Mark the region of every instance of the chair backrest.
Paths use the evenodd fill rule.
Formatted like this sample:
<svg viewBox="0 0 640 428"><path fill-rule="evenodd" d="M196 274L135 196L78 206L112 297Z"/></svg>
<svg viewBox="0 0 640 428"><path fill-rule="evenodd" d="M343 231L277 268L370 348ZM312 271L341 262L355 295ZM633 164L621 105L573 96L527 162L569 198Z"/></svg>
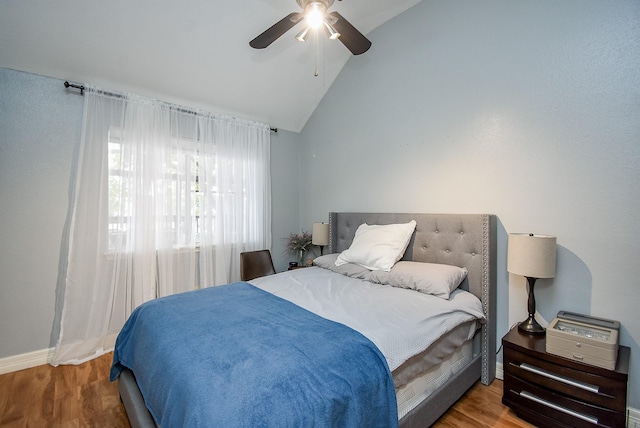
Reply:
<svg viewBox="0 0 640 428"><path fill-rule="evenodd" d="M266 250L262 250L243 252L240 255L240 259L241 281L247 281L259 277L275 274L275 270L270 252L267 248Z"/></svg>

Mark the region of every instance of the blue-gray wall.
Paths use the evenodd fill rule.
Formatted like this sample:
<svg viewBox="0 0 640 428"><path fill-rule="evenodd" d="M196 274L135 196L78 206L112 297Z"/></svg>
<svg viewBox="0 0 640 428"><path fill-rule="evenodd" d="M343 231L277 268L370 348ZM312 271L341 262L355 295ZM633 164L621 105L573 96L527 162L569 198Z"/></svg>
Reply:
<svg viewBox="0 0 640 428"><path fill-rule="evenodd" d="M506 238L508 232L531 232L555 235L558 239L558 270L554 280L540 280L535 288L540 319L549 322L561 308L622 321L621 343L632 348L630 406L640 409L640 319L638 315L640 264L640 77L640 1L581 0L554 1L470 0L425 0L369 34L374 46L363 56L351 58L303 130L301 224L307 225L328 211L462 212L493 213L499 217L498 304L499 338L516 322L526 318L526 295L524 278L506 273Z"/></svg>
<svg viewBox="0 0 640 428"><path fill-rule="evenodd" d="M294 255L287 253L287 238L291 233L298 232L300 205L298 196L299 192L300 154L300 134L279 129L278 133L271 133L271 166L272 188L272 244L271 248L273 261L277 271L285 271L288 267L288 262L296 259Z"/></svg>
<svg viewBox="0 0 640 428"><path fill-rule="evenodd" d="M80 137L83 105L82 97L66 91L61 81L0 68L0 358L49 348L55 309L55 295L59 272L60 250L68 208L71 172Z"/></svg>

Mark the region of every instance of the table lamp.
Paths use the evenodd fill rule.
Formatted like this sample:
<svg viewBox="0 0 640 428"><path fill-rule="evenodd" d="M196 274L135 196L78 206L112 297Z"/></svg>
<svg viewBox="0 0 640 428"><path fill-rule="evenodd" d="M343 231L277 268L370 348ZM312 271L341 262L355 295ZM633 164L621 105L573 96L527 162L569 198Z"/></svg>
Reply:
<svg viewBox="0 0 640 428"><path fill-rule="evenodd" d="M535 319L536 306L534 292L534 285L537 278L551 278L555 276L556 264L556 237L543 235L515 233L508 236L508 255L507 268L508 272L526 277L528 285L528 318L519 324L519 330L530 334L544 334L545 330Z"/></svg>
<svg viewBox="0 0 640 428"><path fill-rule="evenodd" d="M313 223L312 234L312 244L315 245L320 246L321 255L323 255L323 247L329 244L329 223Z"/></svg>

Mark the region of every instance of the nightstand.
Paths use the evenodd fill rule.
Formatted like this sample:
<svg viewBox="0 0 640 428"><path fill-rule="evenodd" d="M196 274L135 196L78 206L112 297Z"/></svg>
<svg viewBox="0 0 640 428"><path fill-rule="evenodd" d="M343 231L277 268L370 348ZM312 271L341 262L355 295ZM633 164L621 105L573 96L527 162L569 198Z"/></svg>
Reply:
<svg viewBox="0 0 640 428"><path fill-rule="evenodd" d="M619 347L617 364L614 371L574 361L546 352L546 336L521 333L516 327L510 330L502 339L503 353L504 386L502 402L513 410L520 418L542 427L560 427L564 428L601 426L606 427L625 427L626 419L628 373L630 349L624 346Z"/></svg>

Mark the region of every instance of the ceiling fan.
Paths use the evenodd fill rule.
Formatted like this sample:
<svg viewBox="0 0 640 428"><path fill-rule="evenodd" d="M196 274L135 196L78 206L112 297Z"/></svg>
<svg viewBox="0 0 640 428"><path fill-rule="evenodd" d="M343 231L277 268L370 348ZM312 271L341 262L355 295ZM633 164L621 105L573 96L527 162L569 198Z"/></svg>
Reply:
<svg viewBox="0 0 640 428"><path fill-rule="evenodd" d="M355 55L359 55L367 51L372 44L369 40L337 12L326 13L335 0L295 0L304 11L291 13L260 34L249 43L251 47L258 49L264 49L301 21L305 21L306 27L295 36L298 41L305 41L312 30L322 30L333 40L338 39Z"/></svg>

